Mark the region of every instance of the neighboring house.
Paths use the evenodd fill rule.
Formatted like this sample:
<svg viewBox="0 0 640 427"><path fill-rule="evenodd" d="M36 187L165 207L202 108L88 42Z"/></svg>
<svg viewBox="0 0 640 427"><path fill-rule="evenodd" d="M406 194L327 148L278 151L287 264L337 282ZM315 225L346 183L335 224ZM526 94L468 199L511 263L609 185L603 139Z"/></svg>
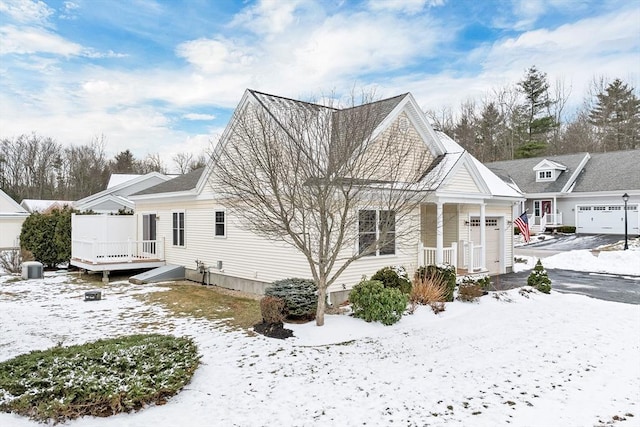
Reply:
<svg viewBox="0 0 640 427"><path fill-rule="evenodd" d="M95 213L117 213L120 211L133 211L134 207L134 203L127 196L170 180L172 177L156 172L152 172L144 175L116 174L112 174L106 189L77 201L73 205L76 210L81 211L92 211Z"/></svg>
<svg viewBox="0 0 640 427"><path fill-rule="evenodd" d="M526 210L533 233L564 226L576 226L576 233L597 234L624 234L625 211L622 196L627 193L629 197L627 205L628 235L639 235L640 175L640 150L623 151L600 153L583 153L495 162L485 165L508 183L522 192L527 200L515 209L514 215L519 215Z"/></svg>
<svg viewBox="0 0 640 427"><path fill-rule="evenodd" d="M72 207L74 202L73 201L51 200L27 199L23 199L20 205L29 212L32 213L36 212L46 214L44 213L49 213L53 210L58 209L62 209L65 207Z"/></svg>
<svg viewBox="0 0 640 427"><path fill-rule="evenodd" d="M343 293L359 281L363 275L369 276L384 266L404 266L411 274L420 264L449 263L466 272L502 273L511 271L513 264L513 205L521 202L522 195L504 182L443 133L434 131L411 93L379 101L379 110L384 112L373 135L381 135L386 130L399 125L416 141L428 149L432 160L428 175L437 177L427 200L416 212L411 223L395 225L415 228L415 235L397 242L389 254L363 257L351 264L328 291L332 293ZM245 230L220 201L211 179L215 164L211 163L203 170L198 170L130 196L136 206L137 235L135 240L164 242L164 257L167 263L188 267L188 277L231 288L249 290L260 293L269 282L287 277L308 277L310 273L307 263L300 253L286 244L271 241ZM283 109L308 108L308 104L247 89L220 142L220 149L233 142L230 129L246 108ZM197 272L197 261L206 267Z"/></svg>
<svg viewBox="0 0 640 427"><path fill-rule="evenodd" d="M0 188L0 250L19 248L19 238L23 222L30 214L21 206L4 192Z"/></svg>

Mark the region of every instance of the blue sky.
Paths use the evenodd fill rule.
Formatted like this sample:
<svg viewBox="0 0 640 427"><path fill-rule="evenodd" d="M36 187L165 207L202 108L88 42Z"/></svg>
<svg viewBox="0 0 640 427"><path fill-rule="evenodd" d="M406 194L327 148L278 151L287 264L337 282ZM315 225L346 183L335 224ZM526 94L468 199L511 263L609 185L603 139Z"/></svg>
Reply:
<svg viewBox="0 0 640 427"><path fill-rule="evenodd" d="M583 100L591 80L596 76L619 77L637 88L640 80L640 2L633 0L365 0L361 1L313 0L216 1L88 0L56 1L0 0L0 137L13 137L34 131L65 144L85 144L98 135L105 135L109 155L130 148L139 159L150 153L160 153L168 166L175 152L200 152L223 131L230 115L246 88L301 99L316 98L330 93L344 97L354 88L376 91L378 98L411 91L423 109L454 108L467 99L480 101L494 90L517 82L532 64L548 74L550 82L561 81L571 90L568 108L576 108Z"/></svg>

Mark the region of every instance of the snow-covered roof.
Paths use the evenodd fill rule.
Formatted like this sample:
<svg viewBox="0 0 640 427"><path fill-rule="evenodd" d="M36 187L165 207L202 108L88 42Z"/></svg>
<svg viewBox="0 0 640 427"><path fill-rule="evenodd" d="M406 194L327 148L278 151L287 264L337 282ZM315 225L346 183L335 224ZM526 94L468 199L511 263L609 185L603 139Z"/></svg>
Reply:
<svg viewBox="0 0 640 427"><path fill-rule="evenodd" d="M28 211L31 212L43 212L56 205L60 207L69 206L71 207L73 205L73 201L58 200L50 200L28 199L23 199L20 205Z"/></svg>
<svg viewBox="0 0 640 427"><path fill-rule="evenodd" d="M107 189L111 189L113 187L142 176L143 175L135 174L111 174L107 187Z"/></svg>

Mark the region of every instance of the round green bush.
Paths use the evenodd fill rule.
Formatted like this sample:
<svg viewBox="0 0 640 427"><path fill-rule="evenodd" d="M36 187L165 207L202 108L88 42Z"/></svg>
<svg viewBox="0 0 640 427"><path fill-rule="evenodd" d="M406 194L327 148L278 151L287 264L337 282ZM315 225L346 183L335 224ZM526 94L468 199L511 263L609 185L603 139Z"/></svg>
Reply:
<svg viewBox="0 0 640 427"><path fill-rule="evenodd" d="M393 288L398 289L405 294L410 294L411 292L412 285L403 268L385 267L376 272L371 278L371 280L377 280L382 282L385 288Z"/></svg>
<svg viewBox="0 0 640 427"><path fill-rule="evenodd" d="M265 291L265 295L280 298L285 301L285 313L288 318L305 319L313 319L316 313L318 300L316 283L310 280L297 278L289 278L273 282Z"/></svg>
<svg viewBox="0 0 640 427"><path fill-rule="evenodd" d="M395 288L385 288L382 282L377 280L363 280L352 289L349 297L354 317L361 318L367 322L378 321L386 325L391 325L400 320L406 308L408 301L408 296Z"/></svg>
<svg viewBox="0 0 640 427"><path fill-rule="evenodd" d="M34 351L0 363L0 410L28 416L39 421L57 423L87 415L104 417L119 413L137 410L148 404L163 404L170 397L176 394L188 383L199 364L196 344L189 338L152 334L127 336L67 347L56 347L42 351Z"/></svg>

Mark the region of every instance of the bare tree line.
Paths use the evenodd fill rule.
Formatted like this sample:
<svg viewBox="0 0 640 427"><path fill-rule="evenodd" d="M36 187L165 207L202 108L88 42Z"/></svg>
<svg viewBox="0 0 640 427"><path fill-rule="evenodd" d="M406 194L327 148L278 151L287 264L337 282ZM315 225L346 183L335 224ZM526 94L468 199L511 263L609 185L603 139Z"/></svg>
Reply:
<svg viewBox="0 0 640 427"><path fill-rule="evenodd" d="M24 134L14 138L5 138L0 140L0 188L16 201L30 199L77 200L105 189L111 173L134 174L144 174L155 171L167 174L167 168L159 154L149 154L143 159L136 159L130 150L123 151L110 158L105 154L106 139L103 135L94 137L88 144L77 146L65 146L49 137L33 134ZM185 173L204 165L207 157L204 152L199 156L181 153L172 159L179 173Z"/></svg>
<svg viewBox="0 0 640 427"><path fill-rule="evenodd" d="M585 151L598 152L633 149L640 148L640 103L636 89L619 79L609 80L602 76L593 78L582 105L579 109L568 116L566 108L571 90L562 80L549 84L546 74L532 66L525 74L522 80L514 84L494 89L481 100L466 100L455 110L450 107L427 111L427 114L436 126L452 137L479 160L486 162L536 156L566 154Z"/></svg>

